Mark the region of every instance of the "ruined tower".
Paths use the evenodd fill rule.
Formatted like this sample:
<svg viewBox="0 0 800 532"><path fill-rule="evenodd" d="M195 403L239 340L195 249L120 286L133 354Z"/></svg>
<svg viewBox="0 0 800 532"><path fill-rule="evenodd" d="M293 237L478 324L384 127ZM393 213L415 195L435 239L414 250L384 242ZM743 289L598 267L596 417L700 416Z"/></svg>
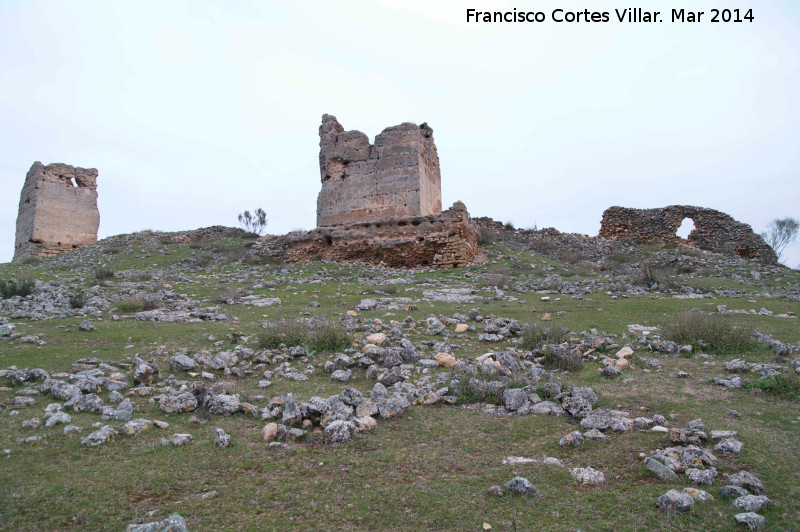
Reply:
<svg viewBox="0 0 800 532"><path fill-rule="evenodd" d="M48 257L87 245L96 241L99 224L99 213L97 205L97 170L80 168L60 163L45 165L36 161L28 172L21 194L17 220L14 261L32 257Z"/></svg>
<svg viewBox="0 0 800 532"><path fill-rule="evenodd" d="M324 114L320 128L320 152L319 159L322 185L317 204L317 227L377 221L439 214L442 210L439 161L433 137L433 130L426 124L405 123L384 129L375 139L374 145L370 144L367 136L359 131L345 131L335 116Z"/></svg>

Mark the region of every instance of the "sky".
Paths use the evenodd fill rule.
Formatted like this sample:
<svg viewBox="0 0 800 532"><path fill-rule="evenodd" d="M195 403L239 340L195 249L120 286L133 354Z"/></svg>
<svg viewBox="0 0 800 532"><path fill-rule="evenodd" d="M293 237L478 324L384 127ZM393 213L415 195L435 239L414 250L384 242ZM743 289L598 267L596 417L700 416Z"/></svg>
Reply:
<svg viewBox="0 0 800 532"><path fill-rule="evenodd" d="M261 207L269 214L268 233L315 227L317 194L320 188L318 127L323 113L334 114L346 129L359 129L372 139L384 128L404 122L427 123L433 128L441 166L443 207L462 200L473 216L486 216L521 227L535 226L596 235L604 209L614 205L645 208L687 203L721 210L761 232L774 218L800 215L800 2L792 0L647 1L648 9L662 11L665 23L579 23L467 24L466 9L544 11L549 17L553 9L609 11L631 7L623 0L377 0L305 1L225 0L0 0L0 252L0 262L12 260L18 198L28 169L34 161L98 168L99 237L148 229L172 231L216 225L237 226L237 213ZM754 23L708 23L711 8L753 9ZM702 23L669 23L670 9L687 7L706 12ZM786 250L785 263L800 266L800 244Z"/></svg>

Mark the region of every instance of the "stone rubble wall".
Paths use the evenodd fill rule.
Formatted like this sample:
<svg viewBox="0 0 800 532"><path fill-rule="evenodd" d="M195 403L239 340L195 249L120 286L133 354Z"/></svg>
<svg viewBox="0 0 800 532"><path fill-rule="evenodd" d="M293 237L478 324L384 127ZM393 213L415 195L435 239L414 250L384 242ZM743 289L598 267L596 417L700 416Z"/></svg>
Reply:
<svg viewBox="0 0 800 532"><path fill-rule="evenodd" d="M758 235L753 232L751 226L737 221L725 213L704 207L672 205L664 208L648 209L638 209L618 207L610 207L603 214L599 236L609 238L620 239L624 238L641 241L679 242L683 240L675 234L685 218L693 219L696 228L687 237L688 242L700 248L716 252L771 264L777 264L777 257L773 249Z"/></svg>
<svg viewBox="0 0 800 532"><path fill-rule="evenodd" d="M321 260L361 262L390 267L428 267L442 269L463 267L472 263L480 253L478 245L480 230L472 221L463 204L458 204L439 214L382 221L320 227L311 231L294 232L282 236L268 235L259 239L249 254L256 257L270 256L289 262Z"/></svg>
<svg viewBox="0 0 800 532"><path fill-rule="evenodd" d="M345 131L335 116L324 114L320 128L320 153L319 158L322 186L317 203L317 227L344 224L369 222L437 214L441 212L441 180L438 156L433 137L433 130L425 124L418 126L412 123L405 123L384 129L375 139L375 144L371 145L367 136L360 131Z"/></svg>
<svg viewBox="0 0 800 532"><path fill-rule="evenodd" d="M96 241L99 224L99 213L97 205L97 170L74 167L66 164L56 163L45 166L37 160L29 170L21 193L17 220L14 261L36 257L48 257L84 246Z"/></svg>

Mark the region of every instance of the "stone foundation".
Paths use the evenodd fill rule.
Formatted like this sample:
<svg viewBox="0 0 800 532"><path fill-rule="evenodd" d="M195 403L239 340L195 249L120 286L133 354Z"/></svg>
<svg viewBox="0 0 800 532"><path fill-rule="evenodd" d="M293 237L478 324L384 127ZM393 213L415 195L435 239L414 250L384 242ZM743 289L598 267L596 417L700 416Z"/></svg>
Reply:
<svg viewBox="0 0 800 532"><path fill-rule="evenodd" d="M640 241L679 242L684 241L676 233L684 219L689 218L695 223L695 229L688 235L687 242L702 249L772 264L777 264L777 257L773 249L758 235L753 232L751 226L737 221L725 213L707 208L691 206L669 206L664 208L650 209L637 209L618 207L610 207L603 214L599 236L618 239L625 238Z"/></svg>
<svg viewBox="0 0 800 532"><path fill-rule="evenodd" d="M80 168L60 163L45 165L36 161L27 174L21 194L17 220L14 261L35 257L48 257L87 245L96 241L99 224L99 213L97 205L97 170Z"/></svg>
<svg viewBox="0 0 800 532"><path fill-rule="evenodd" d="M472 220L463 204L457 204L440 214L380 221L321 227L311 231L295 232L282 236L268 235L259 239L250 252L251 257L271 256L288 262L323 260L359 262L396 268L405 267L457 268L471 264L479 254L478 241L480 237L480 230Z"/></svg>

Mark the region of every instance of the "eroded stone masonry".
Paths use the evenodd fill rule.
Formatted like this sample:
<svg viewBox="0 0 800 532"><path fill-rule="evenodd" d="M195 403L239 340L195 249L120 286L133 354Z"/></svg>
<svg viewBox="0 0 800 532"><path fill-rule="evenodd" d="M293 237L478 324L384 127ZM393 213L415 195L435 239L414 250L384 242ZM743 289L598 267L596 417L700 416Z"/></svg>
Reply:
<svg viewBox="0 0 800 532"><path fill-rule="evenodd" d="M442 209L439 161L432 130L427 124L405 123L384 129L375 139L375 145L370 145L367 135L359 131L346 131L333 115L324 114L320 128L320 151L319 160L322 184L317 203L317 226L359 223L438 214Z"/></svg>
<svg viewBox="0 0 800 532"><path fill-rule="evenodd" d="M772 264L777 264L777 257L773 249L758 235L754 233L750 225L739 222L723 212L701 207L672 205L664 208L648 209L638 209L619 207L612 207L604 211L599 236L610 238L627 238L640 241L655 241L666 242L683 240L675 234L683 222L687 218L694 222L695 228L688 236L688 242L702 249Z"/></svg>
<svg viewBox="0 0 800 532"><path fill-rule="evenodd" d="M96 242L99 223L99 213L97 205L97 170L81 168L59 163L44 165L37 160L28 171L21 194L17 220L14 261L27 258L52 256Z"/></svg>
<svg viewBox="0 0 800 532"><path fill-rule="evenodd" d="M463 204L458 203L449 209L437 215L320 227L311 231L294 232L282 236L268 235L259 240L250 253L257 256L268 255L290 262L320 259L339 261L363 262L390 267L413 267L458 268L471 264L479 253L478 244L480 231L469 215Z"/></svg>
<svg viewBox="0 0 800 532"><path fill-rule="evenodd" d="M430 126L409 123L387 128L375 138L375 145L370 145L367 136L357 131L346 131L333 116L325 114L320 129L320 165L322 188L318 197L317 228L310 231L298 231L281 236L267 235L258 241L250 254L258 256L268 255L291 262L319 259L362 262L393 267L420 267L453 268L466 266L474 261L479 252L480 229L472 220L464 205L458 202L445 212L441 211L441 181L438 157Z"/></svg>

